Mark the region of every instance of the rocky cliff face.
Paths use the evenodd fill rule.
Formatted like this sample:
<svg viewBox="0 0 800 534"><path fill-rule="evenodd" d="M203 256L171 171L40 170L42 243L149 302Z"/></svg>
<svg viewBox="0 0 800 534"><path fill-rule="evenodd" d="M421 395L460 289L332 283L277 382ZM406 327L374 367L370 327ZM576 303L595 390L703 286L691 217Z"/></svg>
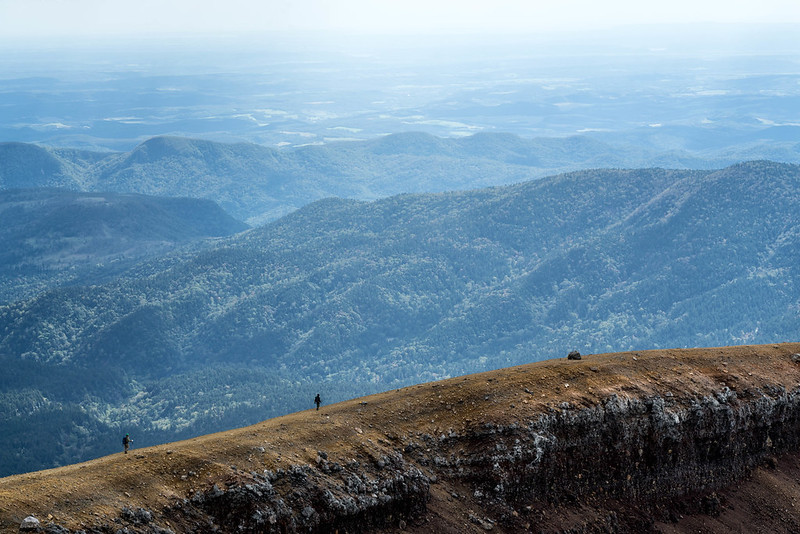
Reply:
<svg viewBox="0 0 800 534"><path fill-rule="evenodd" d="M384 456L373 465L364 467L357 459L346 465L326 461L324 452L320 452L319 461L315 467L307 465L293 465L288 469L244 474L229 482L225 490L216 485L210 489L178 503L164 513L184 530L220 530L240 532L360 532L380 528L409 517L416 517L424 513L428 495L430 480L417 468L404 461L401 455Z"/></svg>
<svg viewBox="0 0 800 534"><path fill-rule="evenodd" d="M610 530L636 531L650 526L650 520L672 518L673 503L689 496L700 496L701 506L714 513L714 493L744 478L753 469L780 454L797 450L800 437L800 391L776 387L752 390L739 395L725 386L710 395L681 402L672 395L632 398L614 394L595 406L580 408L566 402L530 424L498 425L487 423L464 434L445 438L433 462L446 477L466 481L481 501L500 509L509 517L519 508L533 501L540 504L601 503L610 499L637 503L647 518L621 528L617 519L604 520L602 526ZM418 458L419 463L427 463L427 458Z"/></svg>
<svg viewBox="0 0 800 534"><path fill-rule="evenodd" d="M30 531L69 532L435 532L610 532L685 531L724 532L737 512L738 522L774 532L800 531L800 511L781 513L779 525L735 507L737 486L753 483L757 469L778 467L787 460L793 466L800 446L800 364L795 361L800 345L788 345L596 355L577 361L560 360L418 386L266 422L246 429L138 452L131 458L111 457L95 461L111 471L113 480L97 486L102 469L88 475L62 473L62 487L94 488L102 499L63 490L54 482L58 470L0 479L0 526L16 532L25 516L39 514L40 524L24 527ZM789 478L782 495L800 495L800 487ZM48 487L49 505L33 490ZM74 502L82 497L85 510L78 514ZM30 497L8 498L14 489ZM10 505L28 507L12 513Z"/></svg>

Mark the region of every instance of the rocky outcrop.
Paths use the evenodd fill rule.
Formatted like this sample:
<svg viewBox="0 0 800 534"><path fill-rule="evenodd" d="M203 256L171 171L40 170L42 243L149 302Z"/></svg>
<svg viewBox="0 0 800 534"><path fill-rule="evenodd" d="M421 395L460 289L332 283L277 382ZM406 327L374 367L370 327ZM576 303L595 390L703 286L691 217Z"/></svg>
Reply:
<svg viewBox="0 0 800 534"><path fill-rule="evenodd" d="M443 435L438 448L441 454L433 459L438 471L450 477L466 480L485 498L515 503L535 499L557 502L600 493L616 497L660 501L695 493L710 492L731 483L770 456L797 449L800 442L800 391L777 388L745 392L741 396L725 387L713 396L680 401L673 397L632 398L614 394L599 405L581 409L567 403L534 421L525 424L497 425L487 423L462 435Z"/></svg>
<svg viewBox="0 0 800 534"><path fill-rule="evenodd" d="M423 513L429 497L430 480L421 470L405 461L400 454L383 456L369 466L355 460L346 465L328 461L326 453L320 451L315 465L293 465L287 469L249 473L239 472L222 486L216 484L157 512L139 508L124 507L119 516L108 523L84 530L85 534L121 533L130 534L172 534L178 532L290 533L365 532L400 523ZM62 529L60 534L68 534L70 530Z"/></svg>
<svg viewBox="0 0 800 534"><path fill-rule="evenodd" d="M178 524L185 524L196 532L226 531L261 533L306 532L361 532L382 527L423 513L428 497L430 480L416 467L404 461L401 455L384 456L376 464L367 466L355 461L346 465L328 462L324 452L319 452L317 466L293 465L289 469L243 474L225 489L215 486L179 503L164 514Z"/></svg>
<svg viewBox="0 0 800 534"><path fill-rule="evenodd" d="M787 391L784 387L770 387L737 393L725 387L711 396L679 399L672 395L635 398L614 393L597 406L579 408L566 402L537 419L526 423L505 425L485 423L462 433L452 433L438 437L424 436L424 446L415 450L437 450L436 455L416 454L416 461L433 467L442 477L467 483L479 502L508 518L517 516L523 506L585 503L611 499L636 503L651 518L672 519L674 504L690 496L695 497L702 512L713 515L720 505L715 492L740 480L756 466L774 462L777 455L797 450L800 445L800 390ZM615 532L635 531L647 525L620 524L620 519L613 514L594 527Z"/></svg>
<svg viewBox="0 0 800 534"><path fill-rule="evenodd" d="M800 393L779 388L746 393L743 399L726 387L714 396L680 401L673 397L630 398L614 394L598 406L580 409L566 403L539 419L524 425L484 425L462 436L445 437L441 448L450 451L449 456L435 458L436 465L449 476L469 480L485 498L513 501L534 498L557 502L600 492L617 497L664 500L688 494L712 491L732 482L769 456L796 449L800 440ZM472 453L460 456L454 449L470 446Z"/></svg>

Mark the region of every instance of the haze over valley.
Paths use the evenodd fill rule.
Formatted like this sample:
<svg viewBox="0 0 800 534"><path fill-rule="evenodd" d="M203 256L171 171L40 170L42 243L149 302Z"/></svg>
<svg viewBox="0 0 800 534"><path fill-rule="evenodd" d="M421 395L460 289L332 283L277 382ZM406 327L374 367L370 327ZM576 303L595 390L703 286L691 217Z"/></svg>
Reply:
<svg viewBox="0 0 800 534"><path fill-rule="evenodd" d="M766 142L773 146L772 159L797 162L793 147L798 136L797 40L794 26L712 25L714 24L519 34L500 37L488 35L448 35L420 37L354 35L344 39L323 32L209 36L74 38L67 47L60 39L41 37L35 43L4 40L0 61L4 105L0 109L0 139L88 149L130 150L153 135L174 135L228 142L245 141L275 148L371 139L391 133L417 131L448 138L487 132L513 133L525 138L583 136L614 144L618 153L630 147L689 152L696 156L754 159L747 151Z"/></svg>

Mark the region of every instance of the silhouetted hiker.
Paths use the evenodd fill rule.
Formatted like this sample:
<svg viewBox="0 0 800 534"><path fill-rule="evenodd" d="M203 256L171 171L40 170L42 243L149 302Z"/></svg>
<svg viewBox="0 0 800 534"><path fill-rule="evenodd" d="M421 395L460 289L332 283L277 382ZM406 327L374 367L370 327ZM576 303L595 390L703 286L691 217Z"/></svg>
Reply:
<svg viewBox="0 0 800 534"><path fill-rule="evenodd" d="M316 405L316 409L318 412L321 403L321 399L319 394L316 394L314 401L314 402Z"/></svg>
<svg viewBox="0 0 800 534"><path fill-rule="evenodd" d="M124 453L127 454L129 447L130 443L133 441L129 436L129 434L127 434L122 438L122 443L124 447Z"/></svg>

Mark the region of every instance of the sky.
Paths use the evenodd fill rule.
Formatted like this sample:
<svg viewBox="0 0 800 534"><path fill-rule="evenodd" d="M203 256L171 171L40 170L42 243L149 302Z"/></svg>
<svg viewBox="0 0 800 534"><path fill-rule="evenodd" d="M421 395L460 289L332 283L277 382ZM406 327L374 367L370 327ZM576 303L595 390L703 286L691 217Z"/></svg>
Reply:
<svg viewBox="0 0 800 534"><path fill-rule="evenodd" d="M457 0L0 0L0 36L11 37L134 35L145 33L179 33L325 31L355 33L473 33L562 31L592 29L602 30L624 25L675 23L800 23L800 0Z"/></svg>

